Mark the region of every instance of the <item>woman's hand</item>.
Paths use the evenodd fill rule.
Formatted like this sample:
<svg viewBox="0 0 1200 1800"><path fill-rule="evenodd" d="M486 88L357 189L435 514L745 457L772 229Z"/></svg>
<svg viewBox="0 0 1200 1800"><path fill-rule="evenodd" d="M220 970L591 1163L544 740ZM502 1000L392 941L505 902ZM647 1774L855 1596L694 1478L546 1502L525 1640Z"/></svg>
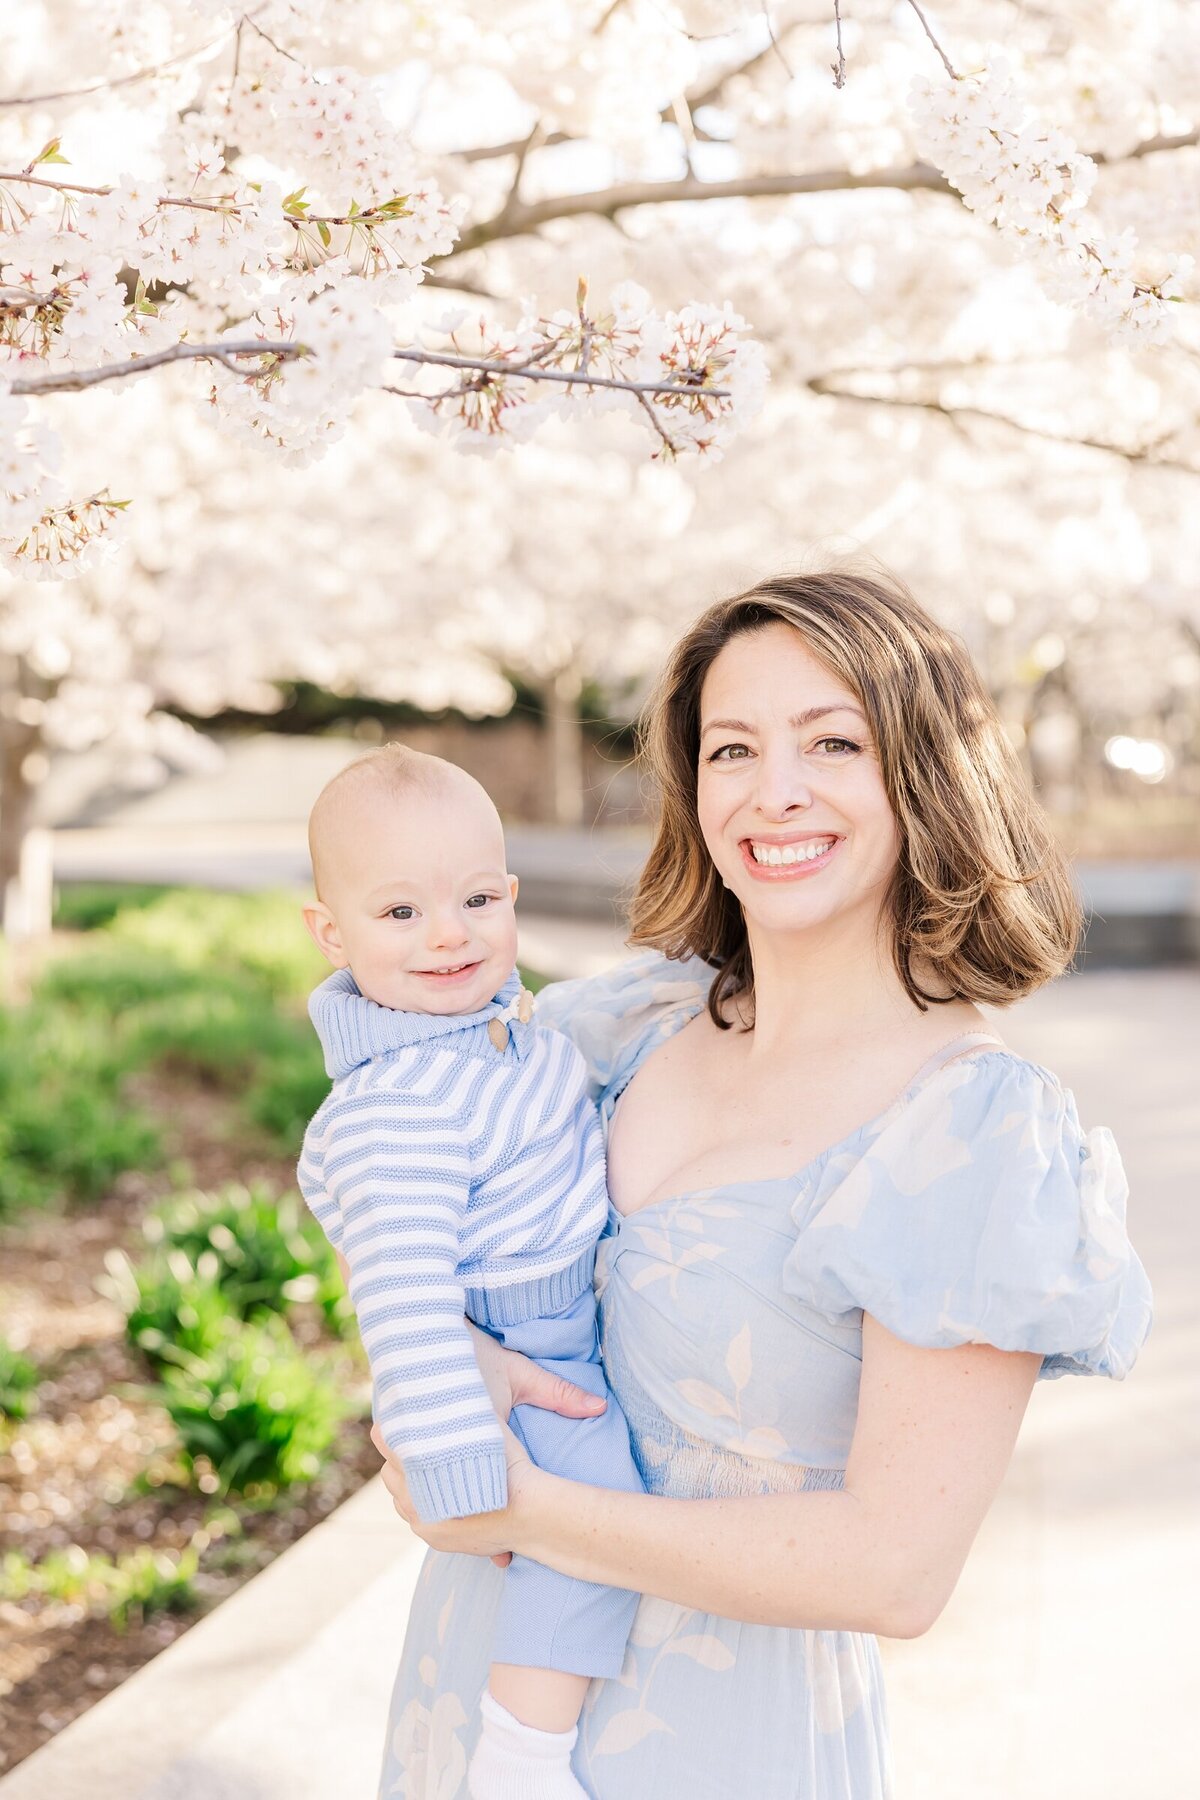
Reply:
<svg viewBox="0 0 1200 1800"><path fill-rule="evenodd" d="M401 1463L391 1453L377 1425L372 1426L370 1437L384 1459L382 1478L397 1512L417 1535L432 1548L465 1554L486 1555L501 1568L511 1561L513 1543L519 1543L537 1481L545 1480L506 1423L502 1426L507 1464L508 1506L501 1510L438 1522L422 1521L412 1504Z"/></svg>
<svg viewBox="0 0 1200 1800"><path fill-rule="evenodd" d="M467 1321L477 1363L493 1405L502 1423L506 1424L515 1405L531 1405L572 1418L590 1418L605 1410L606 1402L560 1377L556 1377L520 1353L505 1348L487 1333Z"/></svg>
<svg viewBox="0 0 1200 1800"><path fill-rule="evenodd" d="M413 1509L401 1463L393 1457L376 1425L371 1428L371 1439L384 1459L382 1478L397 1511L419 1537L433 1548L488 1556L500 1567L511 1562L511 1547L520 1528L523 1504L530 1498L539 1474L507 1423L516 1405L533 1405L571 1418L590 1419L606 1409L606 1401L548 1372L527 1357L506 1348L468 1321L477 1363L504 1432L510 1505L501 1511L432 1524L421 1521Z"/></svg>

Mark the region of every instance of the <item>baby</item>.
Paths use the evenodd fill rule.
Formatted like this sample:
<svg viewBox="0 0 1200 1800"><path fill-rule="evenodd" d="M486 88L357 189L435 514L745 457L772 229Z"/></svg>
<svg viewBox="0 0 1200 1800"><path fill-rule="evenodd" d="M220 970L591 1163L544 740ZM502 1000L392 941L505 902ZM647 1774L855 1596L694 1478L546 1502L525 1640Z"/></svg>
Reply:
<svg viewBox="0 0 1200 1800"><path fill-rule="evenodd" d="M511 1425L538 1466L611 1488L641 1490L625 1423L600 1370L592 1273L607 1206L603 1144L581 1057L566 1037L530 1024L531 999L516 975L515 877L508 875L501 822L485 790L462 769L390 744L352 763L323 789L310 816L309 837L317 900L303 912L308 931L336 971L314 993L309 1006L334 1086L306 1131L299 1171L302 1192L342 1261L372 1375L375 1422L403 1468L414 1507L426 1521L489 1512L507 1505L506 1461L501 1429L478 1369L466 1320L609 1402L594 1418L573 1421L530 1406L516 1409ZM479 1742L467 1773L471 1800L583 1800L569 1763L588 1679L619 1673L637 1596L580 1582L516 1556L505 1573Z"/></svg>

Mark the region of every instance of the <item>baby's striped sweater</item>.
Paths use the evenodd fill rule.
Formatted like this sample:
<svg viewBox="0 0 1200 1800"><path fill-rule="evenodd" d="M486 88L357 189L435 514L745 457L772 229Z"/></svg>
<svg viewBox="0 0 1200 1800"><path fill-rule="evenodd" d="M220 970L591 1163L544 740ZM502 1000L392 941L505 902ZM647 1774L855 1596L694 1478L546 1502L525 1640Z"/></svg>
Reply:
<svg viewBox="0 0 1200 1800"><path fill-rule="evenodd" d="M401 1460L419 1516L431 1520L493 1510L507 1504L506 1464L500 1427L476 1364L463 1312L484 1327L547 1316L575 1300L589 1282L607 1207L603 1144L582 1058L566 1036L509 1018L520 984L515 974L487 1007L470 1015L440 1016L394 1011L364 998L348 970L341 970L315 990L309 1006L334 1086L307 1128L298 1173L302 1192L330 1241L350 1265L349 1289L372 1374L375 1418L389 1447ZM488 1034L488 1022L499 1017L508 1022L509 1046L499 1053Z"/></svg>

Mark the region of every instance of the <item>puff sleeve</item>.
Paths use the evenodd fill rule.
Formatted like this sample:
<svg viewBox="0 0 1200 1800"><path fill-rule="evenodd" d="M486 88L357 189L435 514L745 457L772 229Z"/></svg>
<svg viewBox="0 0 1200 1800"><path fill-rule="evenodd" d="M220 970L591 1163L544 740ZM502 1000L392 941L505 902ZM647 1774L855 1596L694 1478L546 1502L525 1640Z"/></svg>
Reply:
<svg viewBox="0 0 1200 1800"><path fill-rule="evenodd" d="M830 1317L866 1311L903 1340L930 1349L974 1343L1043 1354L1042 1378L1072 1373L1125 1377L1151 1328L1151 1299L1148 1278L1125 1233L1127 1182L1113 1138L1105 1128L1082 1132L1072 1096L1043 1070L1003 1051L948 1064L884 1117L877 1132L852 1155L835 1152L817 1174L816 1189L798 1197L794 1216L800 1232L783 1270L787 1292Z"/></svg>
<svg viewBox="0 0 1200 1800"><path fill-rule="evenodd" d="M604 974L553 983L537 994L537 1024L560 1030L571 1039L587 1063L590 1093L606 1120L621 1091L648 1053L703 1009L714 971L700 959L670 960L657 951L645 951L633 956Z"/></svg>

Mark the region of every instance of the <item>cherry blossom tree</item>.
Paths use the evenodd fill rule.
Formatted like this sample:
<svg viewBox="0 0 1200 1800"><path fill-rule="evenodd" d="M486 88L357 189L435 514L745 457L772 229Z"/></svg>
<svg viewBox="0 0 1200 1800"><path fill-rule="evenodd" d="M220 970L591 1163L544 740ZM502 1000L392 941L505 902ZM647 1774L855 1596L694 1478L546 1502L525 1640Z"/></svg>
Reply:
<svg viewBox="0 0 1200 1800"><path fill-rule="evenodd" d="M29 0L8 32L0 110L0 554L0 649L8 656L4 876L20 836L21 785L65 727L103 737L116 722L144 757L163 747L163 705L200 686L215 706L299 668L414 698L448 681L496 704L504 660L562 693L582 676L625 680L723 572L746 575L816 539L872 543L975 635L1053 637L1058 608L1095 603L1103 617L1137 589L1159 616L1194 618L1190 526L1200 404L1194 280L1186 257L1200 235L1197 130L1200 17L1181 0L1027 9L994 0L944 10L863 0L851 21L832 0L762 6L743 0L445 0L435 9L381 0L275 0L243 10L151 0L135 9ZM512 459L453 465L438 444L492 450L540 434ZM28 577L83 569L77 599ZM647 453L671 469L652 493L634 466ZM104 619L113 662L87 648ZM88 565L124 532L115 561Z"/></svg>

